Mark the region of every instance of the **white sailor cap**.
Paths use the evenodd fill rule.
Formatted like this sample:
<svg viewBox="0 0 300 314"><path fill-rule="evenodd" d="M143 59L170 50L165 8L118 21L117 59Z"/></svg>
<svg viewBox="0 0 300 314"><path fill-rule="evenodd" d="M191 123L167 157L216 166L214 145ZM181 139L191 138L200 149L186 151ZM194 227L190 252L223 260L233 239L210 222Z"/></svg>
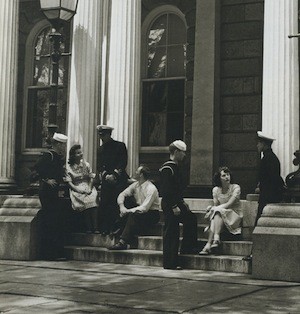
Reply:
<svg viewBox="0 0 300 314"><path fill-rule="evenodd" d="M176 140L173 142L171 143L180 150L185 152L187 149L187 145L181 140Z"/></svg>
<svg viewBox="0 0 300 314"><path fill-rule="evenodd" d="M103 134L110 132L111 132L114 128L107 125L97 125L96 130L97 128L98 132L100 135Z"/></svg>
<svg viewBox="0 0 300 314"><path fill-rule="evenodd" d="M54 133L53 138L53 140L58 141L56 142L66 143L68 139L69 138L65 135L61 133Z"/></svg>
<svg viewBox="0 0 300 314"><path fill-rule="evenodd" d="M263 131L257 131L257 135L260 139L265 140L271 142L272 142L276 139L271 136L267 134L262 132Z"/></svg>

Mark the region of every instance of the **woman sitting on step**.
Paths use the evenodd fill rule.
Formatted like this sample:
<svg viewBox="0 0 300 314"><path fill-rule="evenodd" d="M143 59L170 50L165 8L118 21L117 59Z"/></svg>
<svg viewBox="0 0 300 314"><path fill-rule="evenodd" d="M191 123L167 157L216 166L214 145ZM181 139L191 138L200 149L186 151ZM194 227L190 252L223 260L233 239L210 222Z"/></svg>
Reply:
<svg viewBox="0 0 300 314"><path fill-rule="evenodd" d="M239 185L232 183L232 178L231 173L228 167L220 167L218 171L214 176L214 180L215 186L212 191L213 199L213 206L208 206L206 216L210 221L210 225L208 228L209 233L208 237L208 241L200 253L200 255L209 255L207 254L218 252L220 244L220 234L224 229L224 225L230 233L236 235L241 233L242 215L242 211L239 205L241 189Z"/></svg>
<svg viewBox="0 0 300 314"><path fill-rule="evenodd" d="M84 160L82 150L80 144L75 144L70 148L69 155L68 165L67 166L65 180L69 185L70 189L70 196L72 204L72 208L76 211L83 213L85 219L86 231L88 233L99 233L98 228L97 218L98 202L98 194L96 189L93 185L95 175L92 171L89 163Z"/></svg>

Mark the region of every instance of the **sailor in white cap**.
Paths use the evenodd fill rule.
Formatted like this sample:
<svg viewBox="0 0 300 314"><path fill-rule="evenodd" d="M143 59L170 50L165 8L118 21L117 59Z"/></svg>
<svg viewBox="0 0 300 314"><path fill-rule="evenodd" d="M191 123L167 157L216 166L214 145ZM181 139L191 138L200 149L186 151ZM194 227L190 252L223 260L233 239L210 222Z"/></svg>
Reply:
<svg viewBox="0 0 300 314"><path fill-rule="evenodd" d="M98 148L97 157L97 171L98 171L101 183L100 212L100 217L99 221L101 226L100 226L103 236L114 232L118 227L116 224L119 218L119 207L117 203L117 198L120 192L124 190L127 186L127 181L129 177L126 171L127 163L127 150L126 146L123 142L115 141L111 136L113 127L106 125L97 125L97 130L102 143L102 145Z"/></svg>
<svg viewBox="0 0 300 314"><path fill-rule="evenodd" d="M271 148L272 144L275 139L274 137L261 131L257 131L257 149L259 153L263 155L263 156L260 162L258 178L258 184L255 192L259 193L258 208L257 214L255 222L255 227L258 220L261 216L264 208L267 204L272 203L278 203L282 201L284 189L284 182L280 174L281 171L280 162L278 158ZM252 255L244 257L244 260L252 260Z"/></svg>
<svg viewBox="0 0 300 314"><path fill-rule="evenodd" d="M187 146L182 140L176 140L169 145L170 156L170 160L164 163L160 169L160 190L162 198L162 207L164 214L164 220L165 222L163 236L163 267L166 269L179 269L181 268L178 262L179 234L179 222L183 223L183 238L180 250L180 254L197 254L197 218L190 210L188 206L184 201L183 197L184 185L184 180L179 170L179 164L185 157Z"/></svg>
<svg viewBox="0 0 300 314"><path fill-rule="evenodd" d="M42 238L42 257L49 260L58 259L64 257L63 242L63 230L62 226L63 222L62 211L63 202L59 195L62 190L61 184L63 183L64 172L66 143L68 139L66 135L59 133L54 133L52 140L52 148L47 151L43 152L35 166L35 169L39 175L40 184L39 185L39 196L42 207L42 229L43 233Z"/></svg>

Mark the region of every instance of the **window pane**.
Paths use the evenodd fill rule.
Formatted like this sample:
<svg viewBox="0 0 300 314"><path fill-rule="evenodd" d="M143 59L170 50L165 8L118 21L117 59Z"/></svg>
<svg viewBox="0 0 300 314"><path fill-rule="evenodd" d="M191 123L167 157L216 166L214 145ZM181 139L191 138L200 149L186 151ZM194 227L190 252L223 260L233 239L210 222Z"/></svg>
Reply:
<svg viewBox="0 0 300 314"><path fill-rule="evenodd" d="M184 50L182 45L178 46L172 46L168 48L168 56L167 61L168 59L167 72L167 77L185 76L185 69L184 64L185 66Z"/></svg>
<svg viewBox="0 0 300 314"><path fill-rule="evenodd" d="M152 25L149 31L148 40L148 46L150 47L160 45L164 45L166 44L166 40L167 20L167 15L163 15L155 20L155 21Z"/></svg>
<svg viewBox="0 0 300 314"><path fill-rule="evenodd" d="M166 54L166 49L165 47L161 48L157 48L153 47L154 48L149 49L148 56L148 78L154 78L165 77L166 59L167 59Z"/></svg>
<svg viewBox="0 0 300 314"><path fill-rule="evenodd" d="M34 70L33 85L36 86L46 86L50 84L50 74L51 76L50 69L50 62L49 58L43 58L39 60L36 60L34 63Z"/></svg>
<svg viewBox="0 0 300 314"><path fill-rule="evenodd" d="M166 113L151 113L146 115L145 127L143 127L142 132L142 145L145 146L165 146L166 144Z"/></svg>
<svg viewBox="0 0 300 314"><path fill-rule="evenodd" d="M152 112L162 112L166 111L167 89L167 82L165 81L159 81L157 82L144 82L143 86L143 112L147 113Z"/></svg>
<svg viewBox="0 0 300 314"><path fill-rule="evenodd" d="M47 130L49 113L49 109L50 89L29 89L28 92L27 124L26 135L26 148L36 148L45 147L45 139L47 135ZM64 96L63 89L59 89L58 94L57 121L59 127L59 131L63 133L65 132L65 128L66 104L63 98Z"/></svg>
<svg viewBox="0 0 300 314"><path fill-rule="evenodd" d="M184 89L185 79L179 80L143 82L143 107L142 114L143 118L142 123L142 146L165 146L169 145L171 141L170 139L183 138L184 100Z"/></svg>
<svg viewBox="0 0 300 314"><path fill-rule="evenodd" d="M49 90L28 90L28 108L26 138L26 147L31 148L35 148L44 147L43 139L47 136L48 112Z"/></svg>
<svg viewBox="0 0 300 314"><path fill-rule="evenodd" d="M183 21L177 15L173 14L169 14L168 25L168 44L185 44L187 40L186 35L186 27Z"/></svg>
<svg viewBox="0 0 300 314"><path fill-rule="evenodd" d="M49 37L48 37L51 31L51 28L49 27L45 29L44 29L37 38L35 48L35 55L38 56L45 55L50 53L50 44Z"/></svg>
<svg viewBox="0 0 300 314"><path fill-rule="evenodd" d="M167 134L166 139L167 137L167 143L170 143L177 139L183 139L184 127L184 117L183 112L179 113L169 113L167 119Z"/></svg>
<svg viewBox="0 0 300 314"><path fill-rule="evenodd" d="M183 80L172 80L168 82L168 112L183 112L184 104L184 87L185 81Z"/></svg>

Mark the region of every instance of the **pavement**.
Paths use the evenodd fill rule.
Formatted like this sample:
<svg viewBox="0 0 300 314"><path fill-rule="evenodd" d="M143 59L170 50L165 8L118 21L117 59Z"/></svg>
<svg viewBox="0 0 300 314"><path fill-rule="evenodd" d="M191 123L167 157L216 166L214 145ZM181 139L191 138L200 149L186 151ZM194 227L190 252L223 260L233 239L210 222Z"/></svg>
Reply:
<svg viewBox="0 0 300 314"><path fill-rule="evenodd" d="M24 262L20 261L2 261L0 263L0 313L18 313L22 314L33 313L108 313L137 314L144 313L148 314L171 313L294 313L300 313L300 283L258 280L252 279L250 275L233 273L213 272L194 270L166 270L156 267L72 261L57 262L37 261Z"/></svg>

